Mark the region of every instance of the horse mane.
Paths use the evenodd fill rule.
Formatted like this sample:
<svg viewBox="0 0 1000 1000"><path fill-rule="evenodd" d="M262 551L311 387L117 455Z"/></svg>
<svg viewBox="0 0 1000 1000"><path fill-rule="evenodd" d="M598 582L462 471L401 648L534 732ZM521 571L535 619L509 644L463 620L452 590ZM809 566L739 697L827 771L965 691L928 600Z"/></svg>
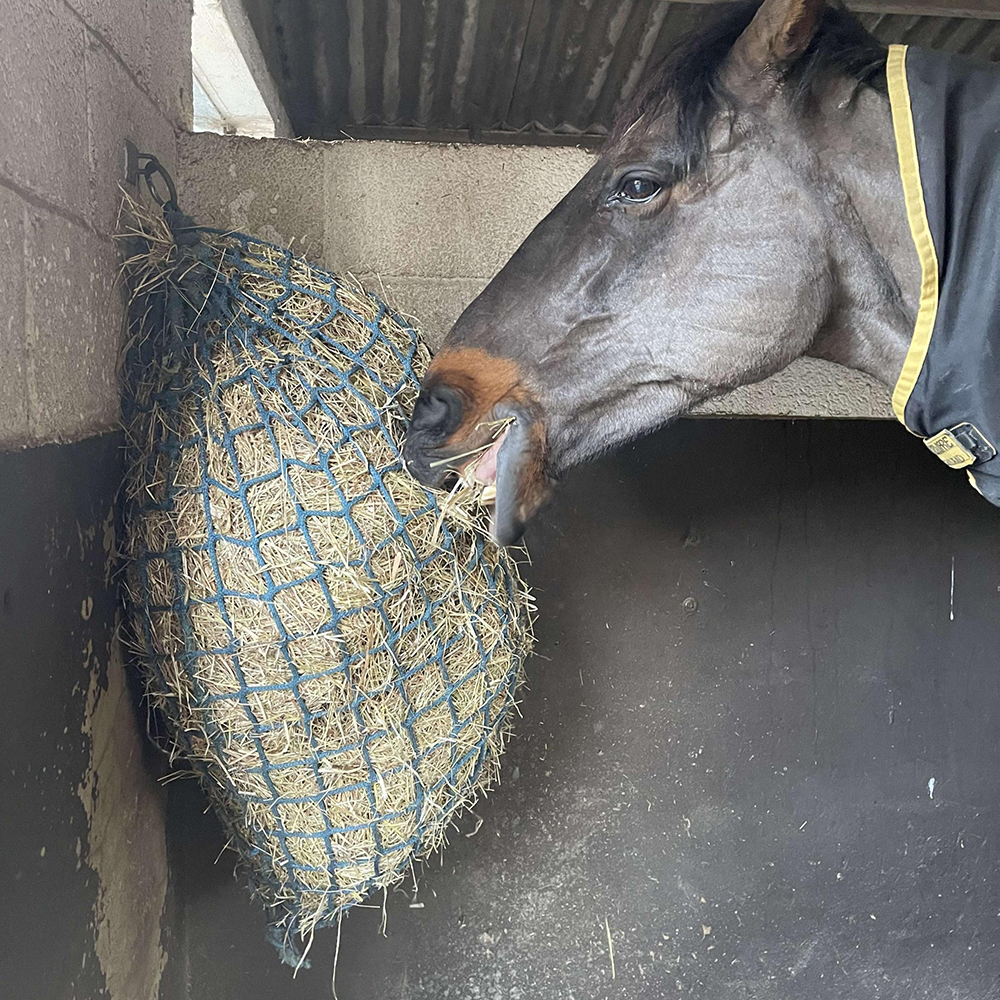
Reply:
<svg viewBox="0 0 1000 1000"><path fill-rule="evenodd" d="M707 26L691 33L650 72L633 97L617 115L608 140L614 143L644 114L659 107L664 100L671 97L677 108L677 169L687 174L704 159L710 125L719 113L733 115L739 104L738 98L721 86L721 68L733 45L751 21L763 0L726 4ZM793 101L805 104L819 83L836 76L852 78L860 84L885 89L884 70L888 49L870 34L838 0L833 0L826 8L810 46L789 70L784 81L793 88Z"/></svg>

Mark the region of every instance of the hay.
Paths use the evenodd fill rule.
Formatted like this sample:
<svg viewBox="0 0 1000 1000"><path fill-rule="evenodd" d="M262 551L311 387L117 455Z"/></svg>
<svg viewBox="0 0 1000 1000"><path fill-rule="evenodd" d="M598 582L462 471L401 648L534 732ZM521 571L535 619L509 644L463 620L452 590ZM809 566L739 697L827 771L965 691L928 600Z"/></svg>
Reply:
<svg viewBox="0 0 1000 1000"><path fill-rule="evenodd" d="M204 231L181 247L163 220L132 208L125 271L133 299L131 336L125 356L123 410L129 441L127 500L128 600L132 639L151 703L168 721L170 755L193 766L251 873L252 888L272 910L275 939L304 938L376 889L394 884L414 863L440 847L455 813L495 783L522 661L531 644L530 600L513 559L485 539L482 499L474 484L460 481L449 495L424 489L401 466L400 443L429 354L410 326L353 281L334 277L281 249L241 235Z"/></svg>

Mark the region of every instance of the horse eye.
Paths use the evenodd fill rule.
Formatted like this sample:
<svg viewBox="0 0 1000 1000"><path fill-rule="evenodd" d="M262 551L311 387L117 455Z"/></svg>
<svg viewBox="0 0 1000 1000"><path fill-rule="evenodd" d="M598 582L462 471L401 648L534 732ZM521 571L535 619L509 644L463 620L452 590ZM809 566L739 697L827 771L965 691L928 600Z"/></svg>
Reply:
<svg viewBox="0 0 1000 1000"><path fill-rule="evenodd" d="M625 201L639 203L648 202L660 191L661 187L657 182L647 177L639 176L631 176L626 178L619 187L618 198Z"/></svg>

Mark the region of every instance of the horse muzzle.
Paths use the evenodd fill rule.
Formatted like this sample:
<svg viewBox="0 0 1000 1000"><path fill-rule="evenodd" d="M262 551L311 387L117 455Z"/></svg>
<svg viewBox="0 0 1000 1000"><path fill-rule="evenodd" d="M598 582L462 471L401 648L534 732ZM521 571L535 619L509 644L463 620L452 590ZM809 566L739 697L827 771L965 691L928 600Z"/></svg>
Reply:
<svg viewBox="0 0 1000 1000"><path fill-rule="evenodd" d="M538 407L520 385L512 385L503 395L483 391L473 372L455 368L455 358L445 355L439 371L432 366L417 402L402 451L407 470L424 485L440 488L450 474L469 475L487 486L495 485L495 495L489 530L496 543L505 546L518 542L528 521L551 493L551 480L547 472L547 452L545 426Z"/></svg>

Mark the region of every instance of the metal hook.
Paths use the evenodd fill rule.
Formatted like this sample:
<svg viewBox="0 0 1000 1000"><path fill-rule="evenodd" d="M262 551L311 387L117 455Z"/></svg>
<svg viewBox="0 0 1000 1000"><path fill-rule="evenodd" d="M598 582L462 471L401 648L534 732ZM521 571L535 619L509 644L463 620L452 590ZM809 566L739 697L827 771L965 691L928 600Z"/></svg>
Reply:
<svg viewBox="0 0 1000 1000"><path fill-rule="evenodd" d="M132 186L136 186L141 176L144 180L148 191L152 199L165 211L179 211L176 187L169 173L155 155L140 152L133 142L125 139L126 161L126 182ZM158 176L167 189L165 198L158 189L156 179Z"/></svg>

